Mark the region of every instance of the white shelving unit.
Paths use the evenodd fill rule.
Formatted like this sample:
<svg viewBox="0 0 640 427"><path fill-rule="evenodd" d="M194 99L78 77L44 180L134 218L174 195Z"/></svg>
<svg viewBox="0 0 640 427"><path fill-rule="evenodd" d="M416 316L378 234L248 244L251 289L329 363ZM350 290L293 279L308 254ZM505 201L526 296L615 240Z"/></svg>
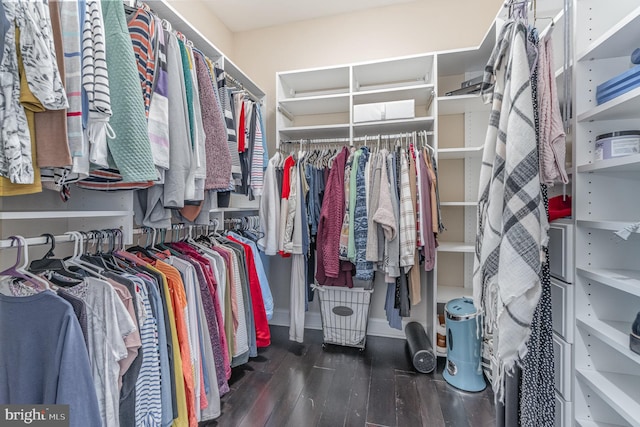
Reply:
<svg viewBox="0 0 640 427"><path fill-rule="evenodd" d="M429 141L433 141L437 125L436 107L435 54L427 53L422 55L320 68L281 72L276 75L277 108L276 121L277 144L313 140L338 139L348 145L354 138L369 137L373 140L386 135L407 134L413 131L426 131L429 136ZM399 101L412 100L414 104L413 118L359 122L354 121L354 107L365 104ZM409 320L425 322L425 311L427 333L434 340L433 345L435 349L435 291L431 273L423 274L423 302L418 307L412 307L412 316ZM398 334L387 326L386 319L376 318L373 309L370 321L379 324L386 335ZM373 296L372 307L383 307L382 292L376 292Z"/></svg>
<svg viewBox="0 0 640 427"><path fill-rule="evenodd" d="M434 54L425 54L387 60L352 64L341 66L281 72L276 74L277 100L277 144L288 141L334 138L348 138L395 134L416 131L433 131L435 123L433 109L435 93L435 85L433 80ZM413 99L415 108L413 118L364 122L353 122L353 106L363 104L396 101Z"/></svg>
<svg viewBox="0 0 640 427"><path fill-rule="evenodd" d="M437 110L438 120L435 144L440 182L441 209L444 224L447 229L438 239L435 273L436 290L437 294L436 303L442 305L453 299L473 295L472 275L475 246L478 179L491 105L485 104L479 94L445 96L447 92L458 89L463 81L483 75L484 69L496 40L496 33L501 21L497 18L478 47L441 52L437 56L438 65L437 76ZM441 305L436 311L441 313L444 309Z"/></svg>
<svg viewBox="0 0 640 427"><path fill-rule="evenodd" d="M640 356L629 349L629 337L632 322L640 309L640 269L637 262L640 244L637 233L633 233L626 242L613 233L640 221L640 200L634 196L640 183L640 155L598 161L594 160L595 139L598 135L613 131L637 129L640 124L640 89L634 89L599 106L595 101L596 86L630 68L629 56L640 38L640 8L637 1L604 2L593 0L574 0L576 21L575 44L577 48L573 68L576 90L574 96L575 119L574 172L576 229L575 238L576 263L575 288L575 423L579 426L640 426Z"/></svg>

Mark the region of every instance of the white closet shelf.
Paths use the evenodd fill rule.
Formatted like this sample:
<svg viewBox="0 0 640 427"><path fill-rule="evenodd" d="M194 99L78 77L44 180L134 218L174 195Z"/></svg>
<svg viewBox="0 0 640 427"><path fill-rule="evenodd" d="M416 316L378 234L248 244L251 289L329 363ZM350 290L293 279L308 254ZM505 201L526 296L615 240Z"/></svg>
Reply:
<svg viewBox="0 0 640 427"><path fill-rule="evenodd" d="M575 269L579 276L593 280L626 293L640 297L640 271L635 270L613 269L579 268Z"/></svg>
<svg viewBox="0 0 640 427"><path fill-rule="evenodd" d="M590 318L584 318L578 317L576 320L578 328L585 330L621 354L640 364L640 355L630 350L629 345L629 334L631 330L632 322L627 322L611 321L594 319L593 316Z"/></svg>
<svg viewBox="0 0 640 427"><path fill-rule="evenodd" d="M578 220L577 222L578 226L595 229L614 231L618 231L635 223L631 221L608 221L604 220L600 221L594 220Z"/></svg>
<svg viewBox="0 0 640 427"><path fill-rule="evenodd" d="M438 155L438 159L462 159L467 158L480 157L482 154L484 146L477 147L472 147L450 148L443 148L437 150Z"/></svg>
<svg viewBox="0 0 640 427"><path fill-rule="evenodd" d="M414 99L417 106L429 106L434 96L434 84L419 84L419 85L371 90L366 90L358 92L354 92L353 97L354 105L376 102L385 102Z"/></svg>
<svg viewBox="0 0 640 427"><path fill-rule="evenodd" d="M593 391L598 394L600 398L610 406L628 422L633 425L637 425L637 422L640 418L640 386L640 378L636 375L615 373L604 371L597 371L589 369L576 369L576 377L580 380L586 382Z"/></svg>
<svg viewBox="0 0 640 427"><path fill-rule="evenodd" d="M356 64L353 65L353 86L355 90L374 86L394 84L407 86L418 81L425 83L431 82L432 71L433 67L434 55L425 55L421 54L380 61L374 61Z"/></svg>
<svg viewBox="0 0 640 427"><path fill-rule="evenodd" d="M577 57L579 61L583 61L628 56L637 47L638 31L640 27L640 7L638 7L613 26L600 37L592 43L581 53Z"/></svg>
<svg viewBox="0 0 640 427"><path fill-rule="evenodd" d="M227 207L225 208L216 208L210 209L209 213L210 212L212 213L227 212L239 212L258 211L260 207Z"/></svg>
<svg viewBox="0 0 640 427"><path fill-rule="evenodd" d="M578 122L585 122L605 120L636 119L640 108L640 86L611 100L595 107L577 116Z"/></svg>
<svg viewBox="0 0 640 427"><path fill-rule="evenodd" d="M375 134L383 134L404 133L425 130L432 130L434 123L434 117L417 117L413 119L388 120L353 124L354 136L359 136Z"/></svg>
<svg viewBox="0 0 640 427"><path fill-rule="evenodd" d="M335 94L337 95L313 96L297 98L290 98L280 101L279 105L290 113L295 116L316 114L343 113L349 113L349 94Z"/></svg>
<svg viewBox="0 0 640 427"><path fill-rule="evenodd" d="M473 290L470 288L466 288L459 286L446 286L438 285L437 290L437 303L446 303L451 300L458 298L467 297L472 298Z"/></svg>
<svg viewBox="0 0 640 427"><path fill-rule="evenodd" d="M636 172L640 171L640 154L637 154L628 156L608 159L597 161L591 164L582 165L578 167L578 172Z"/></svg>
<svg viewBox="0 0 640 427"><path fill-rule="evenodd" d="M280 129L280 134L285 137L296 139L330 138L332 137L349 138L349 124L333 124L331 125L303 126L284 128Z"/></svg>
<svg viewBox="0 0 640 427"><path fill-rule="evenodd" d="M491 104L484 104L481 95L471 94L470 95L448 96L440 96L437 98L439 115L443 115L462 114L467 112L484 111L490 112Z"/></svg>
<svg viewBox="0 0 640 427"><path fill-rule="evenodd" d="M439 204L443 207L447 206L452 207L473 207L478 205L478 202L442 202Z"/></svg>
<svg viewBox="0 0 640 427"><path fill-rule="evenodd" d="M437 247L437 251L442 252L470 253L475 253L475 244L468 242L438 242L439 246Z"/></svg>
<svg viewBox="0 0 640 427"><path fill-rule="evenodd" d="M326 67L326 68L302 70L298 71L277 73L280 80L287 89L285 96L292 97L298 94L313 93L318 94L323 93L341 93L348 94L350 86L349 79L350 72L348 67Z"/></svg>
<svg viewBox="0 0 640 427"><path fill-rule="evenodd" d="M0 220L20 220L43 219L65 219L78 218L123 217L133 216L133 211L5 211L0 213Z"/></svg>
<svg viewBox="0 0 640 427"><path fill-rule="evenodd" d="M576 419L577 426L580 427L626 427L619 424L614 424L597 421L588 420L580 419Z"/></svg>

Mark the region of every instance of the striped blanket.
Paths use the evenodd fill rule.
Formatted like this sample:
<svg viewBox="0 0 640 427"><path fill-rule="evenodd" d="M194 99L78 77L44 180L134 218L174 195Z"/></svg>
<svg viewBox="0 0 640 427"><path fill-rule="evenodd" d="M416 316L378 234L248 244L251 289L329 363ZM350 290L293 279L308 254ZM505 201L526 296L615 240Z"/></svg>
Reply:
<svg viewBox="0 0 640 427"><path fill-rule="evenodd" d="M492 109L485 144L479 182L478 227L473 281L474 302L483 315L483 357L495 394L502 402L504 377L526 353L526 343L531 333L530 324L541 293L540 272L542 264L542 247L546 246L548 225L540 189L538 159L529 68L526 49L526 28L521 22L507 22L504 27L485 70L485 84L494 84L493 93L485 94L485 101L492 100Z"/></svg>

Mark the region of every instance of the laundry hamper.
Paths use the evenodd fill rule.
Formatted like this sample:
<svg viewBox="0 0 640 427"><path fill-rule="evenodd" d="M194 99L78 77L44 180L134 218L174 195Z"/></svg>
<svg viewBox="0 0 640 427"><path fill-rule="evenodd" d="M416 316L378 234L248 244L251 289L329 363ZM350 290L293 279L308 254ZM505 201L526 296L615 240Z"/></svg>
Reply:
<svg viewBox="0 0 640 427"><path fill-rule="evenodd" d="M313 286L319 297L323 334L323 348L328 344L355 347L362 351L365 347L368 316L370 302L373 289L318 286Z"/></svg>

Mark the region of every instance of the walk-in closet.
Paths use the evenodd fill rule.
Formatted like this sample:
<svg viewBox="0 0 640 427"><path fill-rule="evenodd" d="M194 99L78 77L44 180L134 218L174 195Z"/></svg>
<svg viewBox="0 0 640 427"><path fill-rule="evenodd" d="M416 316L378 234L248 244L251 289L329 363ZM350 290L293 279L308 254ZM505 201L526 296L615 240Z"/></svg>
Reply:
<svg viewBox="0 0 640 427"><path fill-rule="evenodd" d="M308 2L207 0L0 0L0 426L64 427L358 426L363 427L640 427L640 275L636 257L640 251L637 184L640 177L640 10L637 0L485 0L477 1L393 0Z"/></svg>

